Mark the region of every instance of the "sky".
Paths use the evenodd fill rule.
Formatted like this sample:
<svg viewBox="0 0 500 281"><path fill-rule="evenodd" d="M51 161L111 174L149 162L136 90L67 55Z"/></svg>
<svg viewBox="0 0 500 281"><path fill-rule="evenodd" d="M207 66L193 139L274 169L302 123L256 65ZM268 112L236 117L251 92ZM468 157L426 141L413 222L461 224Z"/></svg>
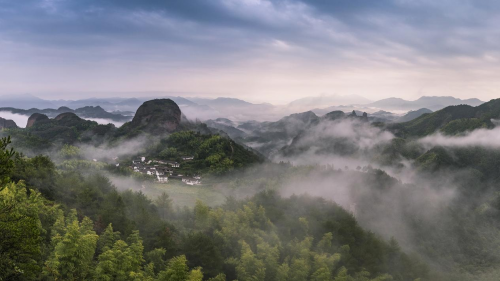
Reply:
<svg viewBox="0 0 500 281"><path fill-rule="evenodd" d="M492 0L209 0L0 0L0 95L27 93L48 99L117 96L127 97L156 94L205 97L231 97L263 102L282 103L307 96L328 95L358 95L374 100L390 97L416 99L421 96L451 96L487 100L500 97L500 1Z"/></svg>

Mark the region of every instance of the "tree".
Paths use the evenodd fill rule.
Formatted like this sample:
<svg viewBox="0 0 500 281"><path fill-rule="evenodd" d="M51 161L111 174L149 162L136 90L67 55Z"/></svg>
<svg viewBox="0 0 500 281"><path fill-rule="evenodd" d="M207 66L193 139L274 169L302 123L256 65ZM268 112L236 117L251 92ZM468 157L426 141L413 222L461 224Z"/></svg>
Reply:
<svg viewBox="0 0 500 281"><path fill-rule="evenodd" d="M203 274L201 270L201 268L197 268L190 271L186 280L187 281L202 281L203 279Z"/></svg>
<svg viewBox="0 0 500 281"><path fill-rule="evenodd" d="M80 155L80 148L71 145L65 144L61 149L59 153L61 157L65 159L78 158Z"/></svg>
<svg viewBox="0 0 500 281"><path fill-rule="evenodd" d="M332 274L333 270L336 265L340 260L340 254L336 254L332 255L327 253L321 254L315 254L314 257L313 268L313 272L311 278L312 281L328 281L332 279Z"/></svg>
<svg viewBox="0 0 500 281"><path fill-rule="evenodd" d="M222 273L220 274L219 274L216 276L212 278L208 279L208 281L226 281L226 275Z"/></svg>
<svg viewBox="0 0 500 281"><path fill-rule="evenodd" d="M352 281L352 278L348 275L347 270L345 267L341 267L338 272L334 280L335 281Z"/></svg>
<svg viewBox="0 0 500 281"><path fill-rule="evenodd" d="M158 208L161 218L165 220L167 216L171 211L172 213L172 200L166 192L162 192L162 193L155 201L155 203Z"/></svg>
<svg viewBox="0 0 500 281"><path fill-rule="evenodd" d="M221 254L221 251L218 246L210 236L200 232L195 232L187 235L183 244L183 252L186 256L188 260L188 264L190 268L200 267L204 268L204 274L208 277L213 277L220 273L223 268L224 260Z"/></svg>
<svg viewBox="0 0 500 281"><path fill-rule="evenodd" d="M194 210L195 218L195 224L197 228L202 229L206 228L207 227L209 222L209 218L210 208L200 200L197 200L195 206Z"/></svg>
<svg viewBox="0 0 500 281"><path fill-rule="evenodd" d="M289 280L289 276L290 268L287 262L285 262L279 266L276 271L276 281L285 281Z"/></svg>
<svg viewBox="0 0 500 281"><path fill-rule="evenodd" d="M11 143L11 139L9 135L9 137L5 137L0 139L0 192L4 187L4 185L8 183L10 179L14 165L14 162L12 158L16 155L13 148L8 149L7 146Z"/></svg>
<svg viewBox="0 0 500 281"><path fill-rule="evenodd" d="M13 183L6 184L0 192L0 275L6 280L21 280L25 279L29 280L37 276L40 270L38 263L41 257L40 242L41 242L40 231L40 220L38 215L41 207L42 201L38 192L31 190L30 196L27 195L26 188L22 182L17 184Z"/></svg>
<svg viewBox="0 0 500 281"><path fill-rule="evenodd" d="M135 231L128 237L127 242L120 240L116 241L111 249L103 252L98 258L99 261L96 270L96 278L99 280L135 280L143 275L142 268L142 264L144 263L143 254L143 248L142 241L137 230Z"/></svg>
<svg viewBox="0 0 500 281"><path fill-rule="evenodd" d="M264 262L266 271L266 280L275 280L276 274L279 264L278 262L280 254L278 246L271 247L268 243L261 241L257 246L257 257Z"/></svg>
<svg viewBox="0 0 500 281"><path fill-rule="evenodd" d="M153 265L153 270L154 274L158 274L161 271L165 269L166 265L166 261L164 259L164 255L165 257L166 250L162 248L157 248L145 254L145 258L148 265Z"/></svg>
<svg viewBox="0 0 500 281"><path fill-rule="evenodd" d="M108 250L112 248L114 244L120 237L120 233L118 232L114 232L113 229L111 222L106 228L102 234L100 236L97 243L97 253L99 254Z"/></svg>
<svg viewBox="0 0 500 281"><path fill-rule="evenodd" d="M170 147L161 151L159 154L160 157L165 159L169 159L176 158L178 156L178 152L176 148L172 147Z"/></svg>
<svg viewBox="0 0 500 281"><path fill-rule="evenodd" d="M80 224L75 216L70 215L67 219L66 225L64 230L65 234L61 236L60 233L56 233L53 237L54 250L49 259L45 264L45 274L57 279L70 280L85 280L93 274L92 265L97 243L98 237L92 228L93 223L90 219L85 217Z"/></svg>
<svg viewBox="0 0 500 281"><path fill-rule="evenodd" d="M239 262L236 267L236 273L239 281L260 281L265 279L266 271L265 267L264 262L258 259L253 252L248 244L244 241L240 241L241 247L241 256Z"/></svg>
<svg viewBox="0 0 500 281"><path fill-rule="evenodd" d="M293 258L290 267L289 276L289 280L296 281L306 281L309 275L310 269L310 263L308 259L306 258Z"/></svg>
<svg viewBox="0 0 500 281"><path fill-rule="evenodd" d="M189 269L187 265L187 260L185 256L181 255L182 256L175 257L171 259L168 263L167 269L164 271L160 272L158 279L160 281L183 281L187 280L188 276L188 271Z"/></svg>

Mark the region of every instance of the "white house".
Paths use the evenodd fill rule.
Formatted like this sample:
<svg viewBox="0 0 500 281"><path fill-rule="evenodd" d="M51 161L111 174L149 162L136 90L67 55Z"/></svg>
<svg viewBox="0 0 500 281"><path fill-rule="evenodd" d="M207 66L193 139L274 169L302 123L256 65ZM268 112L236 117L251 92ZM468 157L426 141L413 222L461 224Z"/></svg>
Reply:
<svg viewBox="0 0 500 281"><path fill-rule="evenodd" d="M177 162L173 161L166 161L166 164L174 168L179 168L180 166L181 165Z"/></svg>
<svg viewBox="0 0 500 281"><path fill-rule="evenodd" d="M157 178L158 182L163 183L167 183L168 181L168 176L164 175L157 175Z"/></svg>
<svg viewBox="0 0 500 281"><path fill-rule="evenodd" d="M187 161L195 159L194 158L194 156L184 156L183 155L182 160Z"/></svg>

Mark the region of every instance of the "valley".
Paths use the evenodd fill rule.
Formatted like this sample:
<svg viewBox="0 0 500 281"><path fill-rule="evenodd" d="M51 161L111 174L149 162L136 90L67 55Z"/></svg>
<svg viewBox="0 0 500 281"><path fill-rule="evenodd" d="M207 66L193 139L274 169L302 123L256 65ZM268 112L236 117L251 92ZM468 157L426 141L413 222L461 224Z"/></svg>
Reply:
<svg viewBox="0 0 500 281"><path fill-rule="evenodd" d="M204 122L188 120L174 101L167 99L145 101L131 121L122 126L106 125L83 119L72 112L62 113L52 118L38 112L31 114L26 128L4 127L0 133L7 145L22 153L12 158L5 149L2 154L11 166L6 175L14 181L4 192L16 192L15 184L69 208L99 224L93 230L102 235L110 230L110 222L121 233L131 235L136 227L144 235L144 247L152 251L159 245L170 248L168 257L186 251L189 244L179 244L170 239L186 239L184 231L229 231L222 225L236 223L256 235L248 241L260 247L272 247L261 240L268 235L278 235L287 248L313 239L321 244L324 239L336 245L326 257L340 256L338 274L345 270L355 276L373 276L377 280L410 280L414 275L429 280L467 280L488 269L494 269L497 262L496 233L497 200L496 187L500 155L496 149L473 143L446 147L446 142L433 145L433 137L459 139L475 133L496 134L494 120L500 119L500 104L497 99L475 107L466 105L452 106L401 123L380 121L365 113L335 111L319 116L310 111L287 116L276 122L236 122L226 118ZM247 234L241 233L215 246L219 254L238 258L239 253L223 249ZM221 259L216 267L201 260L198 265L215 270L207 275L215 278L228 264ZM166 234L162 243L151 231L159 231L172 223L177 232ZM399 267L392 267L392 254L403 260ZM322 250L301 246L313 255L320 255ZM360 244L349 239L359 236L367 241ZM202 239L218 239L215 232ZM108 211L122 209L120 217ZM252 223L247 221L239 216L250 216ZM139 213L137 208L145 208L150 211ZM49 208L44 202L36 208ZM369 251L377 261L368 259ZM474 231L460 232L463 227ZM291 206L301 207L291 212ZM189 253L188 260L196 257ZM225 270L226 277L233 274Z"/></svg>

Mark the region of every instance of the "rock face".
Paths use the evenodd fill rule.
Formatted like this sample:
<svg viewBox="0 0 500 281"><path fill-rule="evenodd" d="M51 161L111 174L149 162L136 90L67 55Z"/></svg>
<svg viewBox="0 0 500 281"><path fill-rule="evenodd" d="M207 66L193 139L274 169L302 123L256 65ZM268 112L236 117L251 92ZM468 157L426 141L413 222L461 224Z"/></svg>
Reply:
<svg viewBox="0 0 500 281"><path fill-rule="evenodd" d="M6 128L18 128L17 124L12 120L5 119L0 117L0 130Z"/></svg>
<svg viewBox="0 0 500 281"><path fill-rule="evenodd" d="M170 99L157 99L153 100L147 101L140 106L129 126L134 129L138 129L146 132L159 134L168 132L169 133L174 132L178 127L181 121L181 111L177 104Z"/></svg>
<svg viewBox="0 0 500 281"><path fill-rule="evenodd" d="M27 123L26 128L29 128L33 126L34 124L44 120L49 120L49 119L46 115L37 113L33 113L29 118Z"/></svg>

